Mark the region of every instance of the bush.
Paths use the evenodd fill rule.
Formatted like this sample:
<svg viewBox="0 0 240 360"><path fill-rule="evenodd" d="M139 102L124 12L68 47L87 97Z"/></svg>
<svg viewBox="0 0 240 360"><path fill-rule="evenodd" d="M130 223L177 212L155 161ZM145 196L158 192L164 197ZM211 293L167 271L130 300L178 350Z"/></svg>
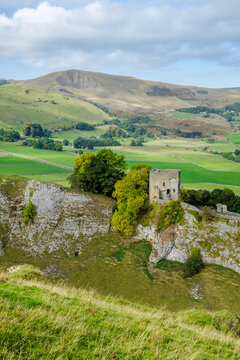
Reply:
<svg viewBox="0 0 240 360"><path fill-rule="evenodd" d="M170 225L175 224L183 220L184 216L184 212L179 201L176 201L172 200L162 206L159 213L158 230L161 231L169 227Z"/></svg>
<svg viewBox="0 0 240 360"><path fill-rule="evenodd" d="M33 223L34 219L34 217L35 217L37 213L36 214L36 210L31 200L30 200L28 205L25 208L23 212L23 216L25 224L26 223Z"/></svg>
<svg viewBox="0 0 240 360"><path fill-rule="evenodd" d="M183 271L183 277L190 277L200 272L204 265L202 258L202 256L199 249L195 248L193 248L192 247L190 256L187 259L184 266Z"/></svg>

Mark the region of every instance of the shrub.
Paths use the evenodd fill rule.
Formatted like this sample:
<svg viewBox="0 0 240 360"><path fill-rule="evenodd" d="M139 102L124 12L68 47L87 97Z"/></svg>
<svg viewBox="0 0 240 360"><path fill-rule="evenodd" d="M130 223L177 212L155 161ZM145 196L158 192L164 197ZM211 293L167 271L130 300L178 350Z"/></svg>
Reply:
<svg viewBox="0 0 240 360"><path fill-rule="evenodd" d="M161 231L167 228L172 224L174 224L178 223L183 220L184 216L184 212L179 201L172 200L162 206L159 213L158 230Z"/></svg>
<svg viewBox="0 0 240 360"><path fill-rule="evenodd" d="M187 259L184 265L183 272L183 277L190 277L200 272L200 271L204 266L203 259L202 261L202 256L199 249L195 248L191 248L191 253Z"/></svg>
<svg viewBox="0 0 240 360"><path fill-rule="evenodd" d="M30 200L27 206L25 206L25 208L23 212L23 216L25 224L26 223L33 223L34 219L34 218L36 215L36 210L31 200Z"/></svg>

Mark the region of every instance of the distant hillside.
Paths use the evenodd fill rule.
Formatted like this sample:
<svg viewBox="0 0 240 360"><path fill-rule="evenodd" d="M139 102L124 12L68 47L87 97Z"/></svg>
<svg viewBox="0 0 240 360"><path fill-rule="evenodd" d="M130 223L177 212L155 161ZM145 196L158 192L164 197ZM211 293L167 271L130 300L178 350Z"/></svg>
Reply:
<svg viewBox="0 0 240 360"><path fill-rule="evenodd" d="M186 108L199 105L218 108L236 102L240 102L240 89L208 89L190 86L182 86L158 82L141 80L136 78L112 75L75 70L68 70L49 74L38 78L21 81L12 81L8 83L3 79L0 85L0 107L1 111L0 122L0 127L21 130L23 123L32 122L38 123L50 129L83 121L95 124L100 124L113 117L124 118L134 115L150 116L151 120L145 127L154 126L158 134L160 130L159 127L184 131L201 131L206 135L223 135L230 132L231 124L224 118L216 114L212 114L207 118L202 114L189 114L173 111L178 108Z"/></svg>
<svg viewBox="0 0 240 360"><path fill-rule="evenodd" d="M17 82L18 85L26 87L35 87L51 91L69 91L73 93L102 104L112 109L125 111L132 110L137 110L160 111L164 109L171 109L179 107L183 107L199 105L214 106L219 107L240 100L240 89L208 89L190 86L182 86L160 82L146 81L131 77L111 75L77 70L67 70L69 71L56 72L34 79Z"/></svg>
<svg viewBox="0 0 240 360"><path fill-rule="evenodd" d="M109 119L109 116L102 110L88 102L77 99L64 92L55 93L44 90L37 87L28 87L24 89L19 86L5 85L0 87L0 128L13 128L20 131L25 123L39 123L43 126L51 129L67 125L73 125L82 121L94 124L100 124Z"/></svg>
<svg viewBox="0 0 240 360"><path fill-rule="evenodd" d="M115 116L120 117L126 117L132 115L147 115L151 117L152 123L147 125L159 126L170 128L178 128L184 131L197 131L202 130L204 134L209 135L216 133L222 135L228 133L231 125L223 118L217 115L212 116L206 119L201 115L171 113L178 108L195 106L199 105L211 107L220 107L240 101L240 89L211 89L189 86L182 86L158 82L142 80L133 77L119 76L76 70L69 70L49 74L35 79L15 82L15 85L25 88L38 88L47 92L56 93L69 97L74 98L78 101L84 101L84 107L88 103L96 108L105 109Z"/></svg>

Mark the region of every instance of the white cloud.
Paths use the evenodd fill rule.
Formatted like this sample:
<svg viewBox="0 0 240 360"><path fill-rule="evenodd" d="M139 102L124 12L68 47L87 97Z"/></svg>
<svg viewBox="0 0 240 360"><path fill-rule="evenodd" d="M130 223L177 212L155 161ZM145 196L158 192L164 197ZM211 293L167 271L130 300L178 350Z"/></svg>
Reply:
<svg viewBox="0 0 240 360"><path fill-rule="evenodd" d="M24 63L34 67L47 67L51 69L68 68L73 67L78 68L91 67L98 70L104 64L137 66L141 68L161 67L188 59L201 59L218 61L222 65L239 66L240 52L240 8L237 0L214 0L210 2L205 0L198 1L182 0L168 1L164 0L120 2L112 0L84 1L67 0L43 2L37 6L37 2L26 0L20 3L27 6L34 2L37 7L24 7L15 11L11 17L0 13L0 55L5 56L20 57ZM17 2L9 0L8 5L14 8Z"/></svg>

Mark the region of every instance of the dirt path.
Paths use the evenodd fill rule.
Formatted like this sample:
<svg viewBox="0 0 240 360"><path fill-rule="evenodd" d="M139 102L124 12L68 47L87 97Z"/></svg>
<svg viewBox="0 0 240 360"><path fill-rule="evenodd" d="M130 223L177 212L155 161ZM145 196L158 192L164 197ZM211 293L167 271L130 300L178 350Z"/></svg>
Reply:
<svg viewBox="0 0 240 360"><path fill-rule="evenodd" d="M59 164L45 160L40 159L32 157L25 155L17 154L5 151L0 149L0 152L9 156L13 156L23 158L30 160L36 161L41 163L46 164L57 167L65 169L71 171L73 170L73 167L69 167L64 165Z"/></svg>

